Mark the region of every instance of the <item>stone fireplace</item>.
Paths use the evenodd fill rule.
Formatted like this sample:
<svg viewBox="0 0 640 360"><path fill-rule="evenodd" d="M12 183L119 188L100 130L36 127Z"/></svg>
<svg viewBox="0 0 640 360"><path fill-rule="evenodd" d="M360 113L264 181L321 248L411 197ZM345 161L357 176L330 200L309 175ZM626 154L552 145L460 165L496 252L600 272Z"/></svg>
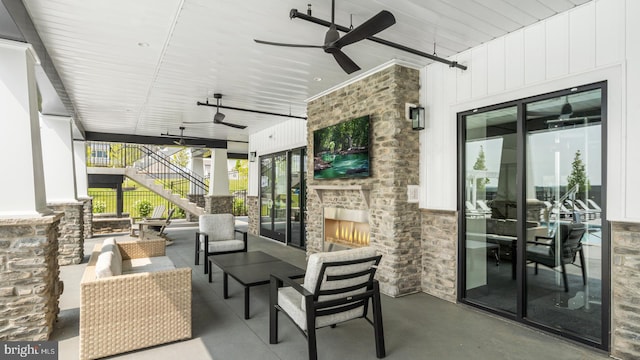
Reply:
<svg viewBox="0 0 640 360"><path fill-rule="evenodd" d="M419 104L419 70L392 64L355 82L309 101L307 111L308 154L313 154L313 131L367 114L371 120L370 154L371 175L365 178L343 179L313 179L313 156L308 157L306 226L307 232L307 254L350 247L372 246L383 256L376 275L383 293L393 297L421 291L421 216L417 203L409 203L407 194L408 186L419 184L419 133L411 130L411 123L405 116L405 103Z"/></svg>
<svg viewBox="0 0 640 360"><path fill-rule="evenodd" d="M329 207L324 207L324 224L323 247L324 251L330 251L369 246L370 244L370 237L369 214L367 210L360 210Z"/></svg>

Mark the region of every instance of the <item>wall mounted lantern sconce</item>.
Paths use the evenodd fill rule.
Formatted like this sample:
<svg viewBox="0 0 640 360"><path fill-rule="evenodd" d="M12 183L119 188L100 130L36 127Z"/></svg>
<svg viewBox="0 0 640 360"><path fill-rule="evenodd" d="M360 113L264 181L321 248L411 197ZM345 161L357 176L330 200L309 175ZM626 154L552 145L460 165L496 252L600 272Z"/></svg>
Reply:
<svg viewBox="0 0 640 360"><path fill-rule="evenodd" d="M409 108L409 117L412 123L412 129L415 130L423 130L425 127L425 108L420 106L413 106Z"/></svg>
<svg viewBox="0 0 640 360"><path fill-rule="evenodd" d="M257 157L257 153L254 151L255 152L250 152L249 155L249 161L251 162L255 162Z"/></svg>

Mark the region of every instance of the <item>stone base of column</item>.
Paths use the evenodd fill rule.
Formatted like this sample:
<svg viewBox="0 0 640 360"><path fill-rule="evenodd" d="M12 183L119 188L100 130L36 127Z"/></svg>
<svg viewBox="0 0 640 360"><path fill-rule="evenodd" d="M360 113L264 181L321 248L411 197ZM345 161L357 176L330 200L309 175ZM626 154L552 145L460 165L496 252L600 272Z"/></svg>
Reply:
<svg viewBox="0 0 640 360"><path fill-rule="evenodd" d="M79 200L83 202L83 235L85 240L93 237L93 209L92 198L83 198Z"/></svg>
<svg viewBox="0 0 640 360"><path fill-rule="evenodd" d="M260 209L258 203L258 196L247 196L247 202L246 207L247 205L248 221L248 233L254 235L259 236L259 229Z"/></svg>
<svg viewBox="0 0 640 360"><path fill-rule="evenodd" d="M53 203L47 204L48 207L57 212L63 213L63 217L60 221L60 235L58 241L59 246L58 263L62 266L72 264L80 264L84 256L84 236L83 234L84 226L83 222L84 218L84 202L70 202L68 203Z"/></svg>
<svg viewBox="0 0 640 360"><path fill-rule="evenodd" d="M616 358L625 359L640 359L640 348L637 341L640 336L640 319L636 316L638 304L637 300L640 296L640 287L637 286L637 282L640 277L640 233L640 224L627 222L611 222L611 242L610 249L612 249L611 280L611 292L613 297L611 307L612 324L611 333L611 355Z"/></svg>
<svg viewBox="0 0 640 360"><path fill-rule="evenodd" d="M188 194L187 197L189 201L195 203L198 207L205 208L206 204L205 197L205 195L201 194ZM196 222L200 219L197 218L199 217L187 212L186 215L186 220L192 222Z"/></svg>
<svg viewBox="0 0 640 360"><path fill-rule="evenodd" d="M233 195L205 195L205 213L214 214L229 213L233 213Z"/></svg>
<svg viewBox="0 0 640 360"><path fill-rule="evenodd" d="M0 218L0 279L2 279L0 287L0 309L3 309L0 321L0 341L44 341L49 339L59 312L59 297L63 290L63 285L59 278L58 253L58 229L62 214L32 218Z"/></svg>

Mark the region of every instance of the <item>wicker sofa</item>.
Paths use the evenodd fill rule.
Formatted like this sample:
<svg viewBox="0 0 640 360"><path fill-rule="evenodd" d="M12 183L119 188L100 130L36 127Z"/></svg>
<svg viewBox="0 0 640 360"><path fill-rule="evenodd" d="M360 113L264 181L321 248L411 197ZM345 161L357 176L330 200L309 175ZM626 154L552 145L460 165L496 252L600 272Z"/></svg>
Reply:
<svg viewBox="0 0 640 360"><path fill-rule="evenodd" d="M80 294L80 359L94 359L174 341L191 338L191 313L192 297L190 268L175 268L169 258L165 256L165 240L117 242L108 238L104 243L95 246L81 281ZM108 254L109 269L105 269L105 258Z"/></svg>

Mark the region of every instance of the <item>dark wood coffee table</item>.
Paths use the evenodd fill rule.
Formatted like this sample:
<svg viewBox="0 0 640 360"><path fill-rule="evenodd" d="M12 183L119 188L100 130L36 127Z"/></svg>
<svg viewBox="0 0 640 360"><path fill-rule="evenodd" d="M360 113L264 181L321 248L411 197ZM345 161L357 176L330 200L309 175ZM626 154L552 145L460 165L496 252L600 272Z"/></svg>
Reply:
<svg viewBox="0 0 640 360"><path fill-rule="evenodd" d="M250 309L250 287L268 284L270 281L270 274L275 273L292 278L300 278L305 276L305 270L263 252L259 251L253 251L218 255L212 255L208 257L209 265L209 282L212 282L212 273L211 268L212 264L217 265L223 272L223 298L228 299L228 276L232 277L244 287L244 315L245 319L249 319Z"/></svg>

